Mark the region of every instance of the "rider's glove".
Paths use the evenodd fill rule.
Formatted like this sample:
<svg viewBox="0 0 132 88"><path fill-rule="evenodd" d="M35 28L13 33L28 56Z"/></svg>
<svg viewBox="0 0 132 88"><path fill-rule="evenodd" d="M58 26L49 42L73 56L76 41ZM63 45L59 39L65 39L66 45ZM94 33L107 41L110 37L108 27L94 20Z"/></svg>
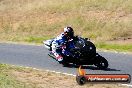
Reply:
<svg viewBox="0 0 132 88"><path fill-rule="evenodd" d="M74 41L73 40L73 39L69 39L68 42Z"/></svg>

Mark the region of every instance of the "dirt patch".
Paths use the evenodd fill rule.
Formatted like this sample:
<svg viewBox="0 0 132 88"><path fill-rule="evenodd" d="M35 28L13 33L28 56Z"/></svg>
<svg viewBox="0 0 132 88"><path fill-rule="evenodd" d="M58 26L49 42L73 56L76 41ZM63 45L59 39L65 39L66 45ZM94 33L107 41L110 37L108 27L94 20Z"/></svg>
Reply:
<svg viewBox="0 0 132 88"><path fill-rule="evenodd" d="M128 88L125 86L123 86L115 84L87 84L83 86L78 85L75 80L75 77L71 76L68 76L63 74L59 74L51 72L36 70L29 70L17 71L15 70L14 72L14 70L11 72L12 76L13 76L19 81L23 82L29 85L34 85L35 87L36 88Z"/></svg>
<svg viewBox="0 0 132 88"><path fill-rule="evenodd" d="M130 38L119 38L114 40L108 41L108 43L117 44L123 45L124 44L132 44L132 37L128 37Z"/></svg>

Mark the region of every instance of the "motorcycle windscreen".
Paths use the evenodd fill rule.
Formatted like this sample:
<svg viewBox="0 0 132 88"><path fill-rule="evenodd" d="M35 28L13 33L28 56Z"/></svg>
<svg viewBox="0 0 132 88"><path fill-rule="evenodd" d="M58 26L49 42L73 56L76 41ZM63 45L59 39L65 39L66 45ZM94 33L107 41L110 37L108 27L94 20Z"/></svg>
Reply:
<svg viewBox="0 0 132 88"><path fill-rule="evenodd" d="M94 57L92 56L96 55L96 49L95 45L91 42L86 40L83 38L79 38L77 42L76 40L75 47L77 47L83 51L84 53L85 54L87 55L85 56Z"/></svg>
<svg viewBox="0 0 132 88"><path fill-rule="evenodd" d="M45 40L47 41L43 41L45 47L49 49L50 49L51 45L51 42L52 44L53 40Z"/></svg>

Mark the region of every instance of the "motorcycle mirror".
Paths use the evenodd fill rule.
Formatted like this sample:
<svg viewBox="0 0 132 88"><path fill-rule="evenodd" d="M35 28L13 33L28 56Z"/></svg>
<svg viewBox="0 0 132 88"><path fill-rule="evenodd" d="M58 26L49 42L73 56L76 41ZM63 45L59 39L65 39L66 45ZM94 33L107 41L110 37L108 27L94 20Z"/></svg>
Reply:
<svg viewBox="0 0 132 88"><path fill-rule="evenodd" d="M86 38L84 39L90 41L90 39L88 38Z"/></svg>
<svg viewBox="0 0 132 88"><path fill-rule="evenodd" d="M88 38L85 38L85 40L88 40Z"/></svg>

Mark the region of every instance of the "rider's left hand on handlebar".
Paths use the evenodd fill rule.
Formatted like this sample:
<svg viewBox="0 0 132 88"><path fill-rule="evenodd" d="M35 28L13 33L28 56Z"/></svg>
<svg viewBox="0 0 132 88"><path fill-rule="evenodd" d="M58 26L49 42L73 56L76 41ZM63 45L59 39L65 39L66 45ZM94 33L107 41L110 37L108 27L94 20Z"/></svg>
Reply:
<svg viewBox="0 0 132 88"><path fill-rule="evenodd" d="M69 39L68 42L74 41L73 40L73 39Z"/></svg>

